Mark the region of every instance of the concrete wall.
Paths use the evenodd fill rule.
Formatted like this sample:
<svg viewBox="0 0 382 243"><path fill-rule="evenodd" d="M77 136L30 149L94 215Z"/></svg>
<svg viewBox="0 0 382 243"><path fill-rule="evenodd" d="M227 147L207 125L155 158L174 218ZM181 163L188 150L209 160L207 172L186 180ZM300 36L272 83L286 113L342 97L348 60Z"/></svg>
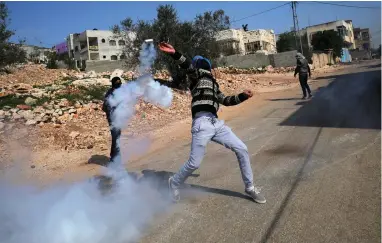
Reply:
<svg viewBox="0 0 382 243"><path fill-rule="evenodd" d="M270 65L270 61L268 56L264 54L258 53L254 54L244 55L235 55L223 57L218 60L218 66L234 66L234 67L246 69L247 68L254 68L266 66Z"/></svg>
<svg viewBox="0 0 382 243"><path fill-rule="evenodd" d="M278 54L267 55L260 53L245 55L235 55L223 57L218 60L217 63L218 66L233 66L237 68L256 68L271 65L274 67L287 67L296 65L296 60L295 56L298 51L288 51L290 52L276 53Z"/></svg>
<svg viewBox="0 0 382 243"><path fill-rule="evenodd" d="M312 54L312 65L314 69L320 68L325 66L329 64L334 64L334 59L332 54L326 53L319 53L317 52Z"/></svg>
<svg viewBox="0 0 382 243"><path fill-rule="evenodd" d="M130 70L126 67L124 65L125 62L123 60L113 61L105 60L107 61L86 61L86 67L85 71L92 71L92 70L96 72L104 72L108 71L111 72L115 70L116 69L121 69L127 71L129 71Z"/></svg>
<svg viewBox="0 0 382 243"><path fill-rule="evenodd" d="M366 50L352 50L351 49L350 54L353 60L357 59L358 60L363 60L367 59L367 60L371 59L371 52Z"/></svg>
<svg viewBox="0 0 382 243"><path fill-rule="evenodd" d="M284 52L271 55L269 55L270 63L273 67L284 67L295 66L296 64L296 60L295 56L297 53L297 51L287 51L289 52Z"/></svg>

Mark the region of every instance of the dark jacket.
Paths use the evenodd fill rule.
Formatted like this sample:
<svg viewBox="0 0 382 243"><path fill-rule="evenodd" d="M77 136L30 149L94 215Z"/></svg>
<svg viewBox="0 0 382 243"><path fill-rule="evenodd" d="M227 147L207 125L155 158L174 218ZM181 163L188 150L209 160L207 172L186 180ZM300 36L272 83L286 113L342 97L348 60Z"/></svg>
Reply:
<svg viewBox="0 0 382 243"><path fill-rule="evenodd" d="M299 75L305 75L309 74L310 77L311 75L311 71L307 60L305 59L297 59L297 63L294 75L297 75L295 74L299 73Z"/></svg>
<svg viewBox="0 0 382 243"><path fill-rule="evenodd" d="M116 107L112 107L109 102L108 99L112 94L113 96L114 91L120 87L111 87L106 93L104 99L104 101L102 109L106 114L109 125L111 124L111 116L114 111Z"/></svg>
<svg viewBox="0 0 382 243"><path fill-rule="evenodd" d="M191 105L192 117L195 117L195 114L202 111L209 112L213 113L217 118L217 113L219 109L219 105L230 106L237 105L249 98L243 93L237 95L231 96L226 96L220 91L219 86L215 79L210 71L202 69L198 69L194 68L189 59L184 56L180 53L176 51L175 53L171 55L172 57L182 69L186 69L188 78L190 82L190 89L192 96L192 101Z"/></svg>

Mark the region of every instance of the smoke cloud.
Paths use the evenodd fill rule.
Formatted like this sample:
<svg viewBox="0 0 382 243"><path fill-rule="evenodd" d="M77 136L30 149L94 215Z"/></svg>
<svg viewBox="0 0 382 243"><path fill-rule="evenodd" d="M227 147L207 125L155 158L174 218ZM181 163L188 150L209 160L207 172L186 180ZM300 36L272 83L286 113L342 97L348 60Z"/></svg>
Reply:
<svg viewBox="0 0 382 243"><path fill-rule="evenodd" d="M100 190L99 180L93 179L73 184L58 184L42 189L30 186L15 186L0 178L0 243L90 243L106 243L110 242L123 243L137 241L143 229L157 212L163 211L168 201L160 197L160 192L153 189L147 184L139 183L128 176L127 171L115 162L113 167L106 168L105 173L113 183L112 187L105 195L105 190ZM142 47L140 58L141 64L139 68L141 75L136 81L123 84L110 99L110 103L117 107L112 118L112 125L122 130L135 112L135 106L139 98L166 107L171 106L172 96L172 91L167 87L162 86L153 80L149 73L150 68L155 59L156 54L153 44L144 43Z"/></svg>

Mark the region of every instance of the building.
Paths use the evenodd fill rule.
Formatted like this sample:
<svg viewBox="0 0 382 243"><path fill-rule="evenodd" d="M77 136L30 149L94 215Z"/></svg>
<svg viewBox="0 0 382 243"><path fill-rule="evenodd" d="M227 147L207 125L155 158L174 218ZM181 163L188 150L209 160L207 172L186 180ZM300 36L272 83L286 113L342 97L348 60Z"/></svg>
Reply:
<svg viewBox="0 0 382 243"><path fill-rule="evenodd" d="M354 49L356 48L354 35L353 28L352 20L337 20L339 21L334 21L307 27L303 29L300 31L300 35L303 35L307 34L307 40L311 48L311 41L315 33L322 31L333 30L339 32L340 36L343 38L346 48L350 49Z"/></svg>
<svg viewBox="0 0 382 243"><path fill-rule="evenodd" d="M68 49L67 42L63 42L59 44L54 47L55 50L58 55L60 55L68 53Z"/></svg>
<svg viewBox="0 0 382 243"><path fill-rule="evenodd" d="M86 62L93 61L111 61L122 60L127 57L123 54L123 50L126 44L125 40L122 38L118 38L114 35L112 31L104 30L95 30L87 30L81 33L70 34L67 38L67 49L69 53L69 57L74 59L76 62L76 67L80 68L86 66Z"/></svg>
<svg viewBox="0 0 382 243"><path fill-rule="evenodd" d="M26 55L27 59L33 62L38 63L46 63L48 60L48 56L51 51L52 53L52 49L50 48L36 46L30 45L21 45L21 47L26 53Z"/></svg>
<svg viewBox="0 0 382 243"><path fill-rule="evenodd" d="M242 29L230 29L218 32L216 39L221 47L222 47L223 55L230 55L237 54L244 55L253 53L257 53L272 54L277 52L276 47L276 38L273 30L266 30L262 29L246 31Z"/></svg>
<svg viewBox="0 0 382 243"><path fill-rule="evenodd" d="M358 50L365 50L370 51L371 47L371 38L369 30L369 28L362 28L364 29L358 28L354 28L355 47Z"/></svg>

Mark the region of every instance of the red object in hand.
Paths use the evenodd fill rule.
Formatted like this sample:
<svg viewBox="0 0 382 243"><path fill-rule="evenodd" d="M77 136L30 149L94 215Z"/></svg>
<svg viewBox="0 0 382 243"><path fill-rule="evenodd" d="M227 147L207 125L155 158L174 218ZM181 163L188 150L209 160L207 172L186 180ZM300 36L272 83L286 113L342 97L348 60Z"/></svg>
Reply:
<svg viewBox="0 0 382 243"><path fill-rule="evenodd" d="M246 95L247 95L248 98L251 98L253 96L253 92L250 90L245 90L242 92Z"/></svg>
<svg viewBox="0 0 382 243"><path fill-rule="evenodd" d="M164 52L166 53L173 54L175 53L175 50L173 46L167 43L163 42L159 44L159 49Z"/></svg>

